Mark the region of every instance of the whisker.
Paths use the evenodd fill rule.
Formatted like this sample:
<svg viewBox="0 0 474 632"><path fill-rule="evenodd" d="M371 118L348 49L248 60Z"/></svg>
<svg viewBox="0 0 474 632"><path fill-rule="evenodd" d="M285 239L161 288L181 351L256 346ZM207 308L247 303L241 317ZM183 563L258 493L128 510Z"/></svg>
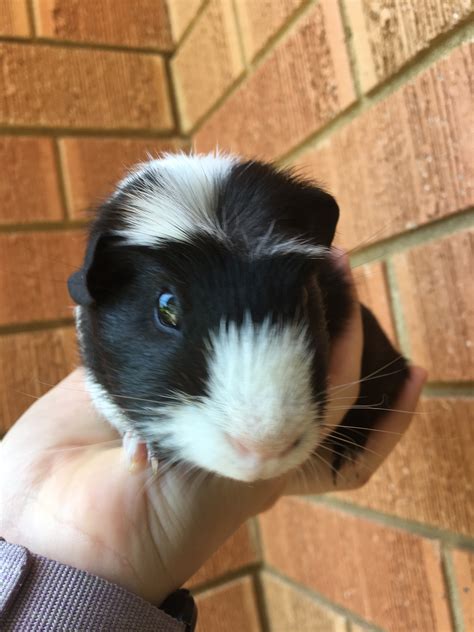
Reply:
<svg viewBox="0 0 474 632"><path fill-rule="evenodd" d="M384 458L381 454L369 448L364 445L359 444L344 437L340 435L337 431L333 431L330 436L333 441L336 445L340 442L356 447L359 451L365 451L374 454L380 458ZM328 439L329 441L329 436Z"/></svg>
<svg viewBox="0 0 474 632"><path fill-rule="evenodd" d="M396 435L401 436L404 434L393 431L389 431L381 429L367 427L353 426L344 425L338 424L320 424L323 426L329 428L342 428L362 430Z"/></svg>

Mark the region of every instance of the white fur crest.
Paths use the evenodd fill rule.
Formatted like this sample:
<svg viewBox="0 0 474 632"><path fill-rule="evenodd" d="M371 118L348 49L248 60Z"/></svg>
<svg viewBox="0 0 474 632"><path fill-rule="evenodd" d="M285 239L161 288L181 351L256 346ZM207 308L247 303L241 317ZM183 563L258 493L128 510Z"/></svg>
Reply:
<svg viewBox="0 0 474 632"><path fill-rule="evenodd" d="M126 194L127 228L116 232L123 236L128 244L141 245L156 245L165 240L187 241L191 235L201 232L224 238L225 235L216 222L216 208L220 184L225 180L233 165L238 162L236 157L216 153L205 155L164 154L162 158L138 165L136 169L120 183L118 191ZM135 185L131 193L127 192L127 186ZM140 188L136 189L138 183Z"/></svg>

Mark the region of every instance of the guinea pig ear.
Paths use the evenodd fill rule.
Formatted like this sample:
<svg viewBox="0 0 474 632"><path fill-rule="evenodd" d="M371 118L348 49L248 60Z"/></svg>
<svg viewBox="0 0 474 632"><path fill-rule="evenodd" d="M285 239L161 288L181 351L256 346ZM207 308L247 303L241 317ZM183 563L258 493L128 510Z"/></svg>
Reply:
<svg viewBox="0 0 474 632"><path fill-rule="evenodd" d="M71 297L78 305L89 306L98 300L111 294L128 280L133 272L132 266L129 255L130 248L125 247L119 238L99 233L90 237L87 247L83 265L79 270L72 274L68 280L68 289Z"/></svg>
<svg viewBox="0 0 474 632"><path fill-rule="evenodd" d="M315 186L305 186L304 202L298 206L295 211L299 222L304 229L308 239L315 243L329 247L333 241L339 217L339 207L334 197L322 189Z"/></svg>
<svg viewBox="0 0 474 632"><path fill-rule="evenodd" d="M101 238L101 234L96 234L91 237L87 245L85 257L82 267L71 275L68 280L67 283L69 294L76 304L83 306L89 306L95 301L89 290L88 283L88 275L94 261L98 244Z"/></svg>

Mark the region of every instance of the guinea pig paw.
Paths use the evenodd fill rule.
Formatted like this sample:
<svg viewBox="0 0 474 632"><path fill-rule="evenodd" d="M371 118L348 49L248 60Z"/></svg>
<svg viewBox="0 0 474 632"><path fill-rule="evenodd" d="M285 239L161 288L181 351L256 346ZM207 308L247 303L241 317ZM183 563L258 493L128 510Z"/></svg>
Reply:
<svg viewBox="0 0 474 632"><path fill-rule="evenodd" d="M137 436L132 432L126 432L123 438L123 447L127 465L130 472L136 472L146 467L148 460L148 451L145 443L141 442Z"/></svg>

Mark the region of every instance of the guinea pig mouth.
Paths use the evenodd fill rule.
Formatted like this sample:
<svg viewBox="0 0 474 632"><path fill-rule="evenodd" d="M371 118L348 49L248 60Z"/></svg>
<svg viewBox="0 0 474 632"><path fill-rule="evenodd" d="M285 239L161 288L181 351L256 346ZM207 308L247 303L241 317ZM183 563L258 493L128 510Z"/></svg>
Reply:
<svg viewBox="0 0 474 632"><path fill-rule="evenodd" d="M231 434L227 432L222 433L221 442L221 448L211 467L214 472L232 479L251 482L261 479L268 479L276 477L301 466L310 456L318 439L317 428L313 427L302 432L298 432L289 437L269 440L261 439L257 440Z"/></svg>

